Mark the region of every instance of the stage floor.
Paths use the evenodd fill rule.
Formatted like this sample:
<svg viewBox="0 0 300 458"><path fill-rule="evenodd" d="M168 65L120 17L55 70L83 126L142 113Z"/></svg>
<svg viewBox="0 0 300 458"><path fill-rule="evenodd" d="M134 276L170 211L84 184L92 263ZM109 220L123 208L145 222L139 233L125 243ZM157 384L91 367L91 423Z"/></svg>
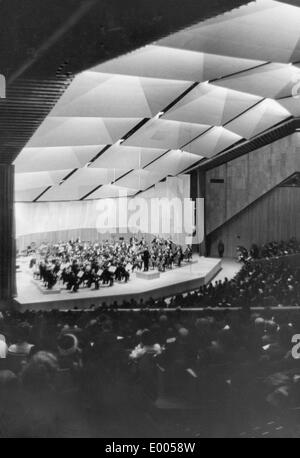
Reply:
<svg viewBox="0 0 300 458"><path fill-rule="evenodd" d="M128 284L115 282L113 287L103 286L97 291L85 288L81 288L78 293L74 293L64 290L59 293L44 294L32 280L33 278L28 259L18 259L18 265L20 265L20 272L17 272L17 289L18 295L15 300L17 308L21 310L31 309L40 310L48 310L53 308L62 309L69 309L75 306L79 308L88 308L93 304L96 306L104 302L109 305L115 301L121 304L124 299L129 300L133 298L138 301L142 299L145 301L151 297L155 299L162 297L167 298L185 292L194 290L202 285L209 283L220 271L222 263L220 259L200 257L194 254L193 262L180 268L176 268L161 274L159 278L151 280L136 278L136 274L132 274Z"/></svg>

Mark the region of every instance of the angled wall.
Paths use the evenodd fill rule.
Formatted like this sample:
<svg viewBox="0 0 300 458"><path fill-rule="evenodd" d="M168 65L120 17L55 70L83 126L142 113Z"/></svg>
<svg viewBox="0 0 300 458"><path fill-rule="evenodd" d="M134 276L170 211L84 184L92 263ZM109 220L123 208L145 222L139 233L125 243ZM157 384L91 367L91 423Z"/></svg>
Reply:
<svg viewBox="0 0 300 458"><path fill-rule="evenodd" d="M300 232L300 187L277 187L263 196L210 235L211 241L211 255L217 255L217 245L219 240L222 240L225 246L225 256L234 257L236 254L236 249L239 244L249 248L253 242L261 245L273 240L287 240L292 237L299 238Z"/></svg>
<svg viewBox="0 0 300 458"><path fill-rule="evenodd" d="M206 172L206 233L210 234L257 200L295 172L300 171L300 134L296 133L266 146Z"/></svg>

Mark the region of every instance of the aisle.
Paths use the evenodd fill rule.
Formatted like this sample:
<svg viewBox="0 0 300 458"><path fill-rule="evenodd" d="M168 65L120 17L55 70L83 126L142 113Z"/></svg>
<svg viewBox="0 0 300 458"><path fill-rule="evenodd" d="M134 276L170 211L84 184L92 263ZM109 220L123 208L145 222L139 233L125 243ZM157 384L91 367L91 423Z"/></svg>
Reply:
<svg viewBox="0 0 300 458"><path fill-rule="evenodd" d="M230 258L223 258L222 261L222 268L219 272L214 278L212 282L213 283L216 281L220 281L218 280L224 281L225 277L226 277L230 280L235 277L235 275L239 272L242 267L242 264L238 263L236 259Z"/></svg>

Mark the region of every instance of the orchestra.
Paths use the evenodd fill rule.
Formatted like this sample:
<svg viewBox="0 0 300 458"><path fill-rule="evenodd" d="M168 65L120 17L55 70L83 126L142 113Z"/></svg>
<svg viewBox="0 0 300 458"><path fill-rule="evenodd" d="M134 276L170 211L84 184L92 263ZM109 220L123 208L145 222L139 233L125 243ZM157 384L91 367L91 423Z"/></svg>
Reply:
<svg viewBox="0 0 300 458"><path fill-rule="evenodd" d="M107 240L103 242L81 242L80 238L75 241L61 242L53 245L49 244L43 244L36 250L33 258L30 262L30 266L33 270L34 277L41 280L47 289L51 289L60 281L71 292L77 292L81 286L98 290L101 285L113 286L115 281L127 283L132 272L142 269L146 272L150 269L163 272L176 266L180 267L183 260L190 262L192 257L192 248L188 245L185 250L170 239L166 239L159 237L154 237L148 245L143 237L139 240L135 237L131 237L128 243L122 238L117 241Z"/></svg>

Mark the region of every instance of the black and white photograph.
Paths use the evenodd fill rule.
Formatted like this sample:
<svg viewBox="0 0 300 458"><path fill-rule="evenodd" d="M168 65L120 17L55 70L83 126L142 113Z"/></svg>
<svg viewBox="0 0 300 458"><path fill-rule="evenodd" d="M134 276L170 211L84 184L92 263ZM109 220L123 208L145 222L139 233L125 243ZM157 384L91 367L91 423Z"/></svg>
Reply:
<svg viewBox="0 0 300 458"><path fill-rule="evenodd" d="M103 456L158 454L199 455L203 438L300 438L300 0L0 0L0 438L101 438Z"/></svg>

